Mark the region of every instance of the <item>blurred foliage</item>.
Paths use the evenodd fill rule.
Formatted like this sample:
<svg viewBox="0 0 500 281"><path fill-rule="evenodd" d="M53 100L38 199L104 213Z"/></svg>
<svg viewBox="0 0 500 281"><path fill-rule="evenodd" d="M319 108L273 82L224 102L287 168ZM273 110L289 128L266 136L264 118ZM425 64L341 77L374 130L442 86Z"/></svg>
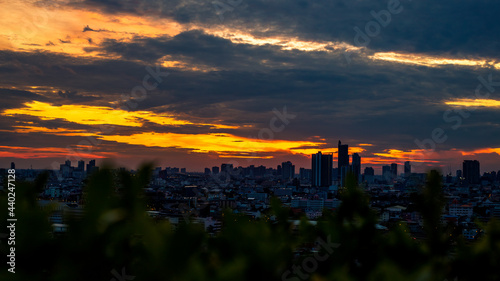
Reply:
<svg viewBox="0 0 500 281"><path fill-rule="evenodd" d="M213 237L207 234L201 225L194 223L182 223L174 230L167 221L154 219L147 215L142 189L149 183L151 165L145 165L134 175L106 167L92 175L85 189L85 211L82 218L69 218L67 234L53 237L49 220L51 208L41 210L36 201L36 195L43 190L47 175L40 177L33 183L18 183L16 190L16 274L9 273L5 262L1 264L0 280L49 280L53 281L106 280L348 280L500 280L500 224L493 220L485 226L487 234L473 243L450 239L450 231L439 222L444 204L439 173L430 171L427 185L414 197L416 206L425 221L424 227L426 239L416 240L411 237L404 224L398 224L387 232L376 228L377 216L369 206L369 198L355 183L353 177L347 181L347 188L340 190L342 203L336 212L326 211L315 226L302 219L296 228L289 218L289 211L276 199L271 200L271 210L267 217L273 216L275 221L252 220L242 215L224 211L222 231ZM3 193L0 197L0 220L7 222L7 196ZM1 255L6 258L9 248L4 237L0 246Z"/></svg>

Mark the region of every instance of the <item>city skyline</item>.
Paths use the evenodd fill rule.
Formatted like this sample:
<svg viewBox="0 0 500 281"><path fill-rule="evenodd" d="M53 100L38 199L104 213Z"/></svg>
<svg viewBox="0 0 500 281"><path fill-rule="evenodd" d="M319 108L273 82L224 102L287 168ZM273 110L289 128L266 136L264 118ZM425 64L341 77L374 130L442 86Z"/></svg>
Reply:
<svg viewBox="0 0 500 281"><path fill-rule="evenodd" d="M422 172L438 167L445 173L460 169L463 159L479 160L482 171L496 170L500 161L500 138L498 131L500 116L500 66L496 40L489 35L500 32L500 24L494 21L500 3L466 0L458 4L452 1L388 1L312 3L300 0L292 3L240 2L230 9L221 10L209 2L175 1L137 4L133 1L14 1L2 3L2 23L5 28L0 33L0 92L4 102L0 107L0 165L5 166L14 161L19 167L50 168L67 159L115 159L118 165L136 169L141 162L155 160L160 165L184 166L199 171L216 163L233 162L243 166L252 165L276 166L288 160L300 167L310 166L310 155L320 151L337 154L338 138L349 145L349 154L358 153L362 158L362 169L368 165L378 167L411 160L415 171ZM26 20L19 24L8 20L13 17ZM474 20L463 21L465 10Z"/></svg>
<svg viewBox="0 0 500 281"><path fill-rule="evenodd" d="M242 165L236 166L232 163L226 163L222 162L210 167L205 167L201 170L193 170L188 167L184 167L172 165L155 166L158 168L183 170L183 173L191 173L218 174L223 171L226 171L238 168L263 167L277 171L279 175L283 176L283 179L291 179L295 177L300 177L298 172L305 168L311 173L314 168L314 156L321 154L321 150L317 152L319 153L311 155L312 164L307 167L296 166L290 161L283 162L275 166L258 165L250 164L246 166ZM417 173L422 174L422 172L414 171L410 161L406 161L402 164L398 163L392 163L389 165L374 166L370 164L363 164L358 154L358 160L354 163L350 163L346 171L354 173L355 176L364 175L378 175L385 176L385 170L393 177L397 177L402 176L407 177L413 173ZM466 177L469 172L467 171L472 169L477 176L471 183L476 183L483 174L492 172L496 173L500 171L495 169L490 170L480 169L480 161L474 160L464 159L460 166L462 168L455 170L450 170L442 175L462 176ZM67 166L79 170L86 172L90 170L89 167L97 167L95 158L87 161L82 159L74 162L67 160L57 164L59 168L49 169L47 170L58 170L63 171L63 166ZM336 167L331 165L333 170L337 172L339 177L341 177L339 166ZM10 169L16 169L16 162L10 162ZM332 154L325 154L331 159L332 165L335 161ZM17 166L18 169L33 169L33 167L21 167ZM116 162L109 160L106 164L116 165ZM474 168L467 168L471 162ZM435 169L431 167L425 173ZM289 168L283 168L285 163ZM356 163L361 163L360 167ZM310 174L313 178L314 173ZM127 167L120 166L124 168L129 168ZM2 168L7 170L7 167ZM138 168L134 167L131 170ZM286 178L284 175L288 175Z"/></svg>

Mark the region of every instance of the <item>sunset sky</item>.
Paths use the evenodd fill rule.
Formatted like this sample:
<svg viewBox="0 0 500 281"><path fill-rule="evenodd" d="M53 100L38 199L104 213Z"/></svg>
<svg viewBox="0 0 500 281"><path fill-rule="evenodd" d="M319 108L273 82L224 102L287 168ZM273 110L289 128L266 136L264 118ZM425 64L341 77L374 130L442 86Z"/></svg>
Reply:
<svg viewBox="0 0 500 281"><path fill-rule="evenodd" d="M444 173L455 173L465 159L480 160L482 172L500 169L500 24L498 17L500 2L482 0L402 1L230 0L211 1L191 0L114 0L12 1L0 0L0 95L0 167L8 167L13 160L18 168L49 168L66 160L114 159L119 165L134 168L141 162L155 160L158 166L186 167L188 171L202 171L204 167L230 163L236 166L263 165L273 167L290 159L298 167L310 168L310 154L320 151L334 153L335 162L338 141L349 145L350 153L358 152L362 158L362 167L373 166L379 174L381 165L412 161L417 172L439 166Z"/></svg>

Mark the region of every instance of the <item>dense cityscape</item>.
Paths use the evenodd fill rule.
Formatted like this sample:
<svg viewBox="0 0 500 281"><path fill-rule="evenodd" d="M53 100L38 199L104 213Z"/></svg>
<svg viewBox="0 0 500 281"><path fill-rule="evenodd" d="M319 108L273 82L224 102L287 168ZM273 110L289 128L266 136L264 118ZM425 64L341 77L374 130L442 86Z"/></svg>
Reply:
<svg viewBox="0 0 500 281"><path fill-rule="evenodd" d="M205 169L204 173L190 172L186 168L168 167L156 167L152 172L152 177L148 186L143 189L148 201L148 214L153 217L167 220L174 226L193 220L203 225L206 231L213 234L220 230L223 210L229 209L238 214L243 214L253 219L259 219L268 213L272 196L278 198L283 205L290 208L290 215L297 220L304 215L310 220L314 220L322 216L324 210L335 211L342 202L338 195L339 189L345 187L346 178L351 174L359 186L370 196L370 207L378 213L380 229L386 229L396 223L405 222L415 238L421 237L423 221L410 200L410 195L419 191L426 181L427 173L412 173L412 164L406 160L403 165L394 163L382 167L382 174L375 174L373 167L367 167L361 172L362 157L358 153L348 154L348 145L338 142L337 168L333 168L333 155L318 153L311 155L311 169L301 167L298 172L292 162L286 161L274 168L262 166L235 167L226 163ZM443 224L450 223L460 228L464 237L470 240L478 239L483 230L474 222L481 221L485 222L494 217L500 217L500 171L486 172L480 175L480 163L475 160L463 160L463 170L458 170L455 175L443 175L443 191L447 203L442 218ZM49 171L49 179L43 191L39 195L40 209L52 202L59 202L59 208L51 217L55 232L65 231L64 213L77 213L82 211L85 204L84 187L89 175L99 170L94 160L90 160L87 164L82 160L78 161L77 166L72 166L72 161L68 160L57 171ZM18 180L33 181L43 170L16 169ZM15 162L9 167L15 170Z"/></svg>

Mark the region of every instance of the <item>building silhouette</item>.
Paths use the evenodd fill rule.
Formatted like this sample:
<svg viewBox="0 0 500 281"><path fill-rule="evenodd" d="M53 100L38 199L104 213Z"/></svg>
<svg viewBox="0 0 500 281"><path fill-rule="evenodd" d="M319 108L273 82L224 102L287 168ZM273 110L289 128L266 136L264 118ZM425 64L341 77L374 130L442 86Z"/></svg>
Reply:
<svg viewBox="0 0 500 281"><path fill-rule="evenodd" d="M391 166L387 165L383 165L385 166L382 166L382 175L385 179L386 180L390 180L392 175L391 172Z"/></svg>
<svg viewBox="0 0 500 281"><path fill-rule="evenodd" d="M215 174L213 175L218 174L219 174L219 167L217 166L213 166L212 169L212 174Z"/></svg>
<svg viewBox="0 0 500 281"><path fill-rule="evenodd" d="M84 172L85 165L85 161L81 160L78 161L78 166L77 170L81 172Z"/></svg>
<svg viewBox="0 0 500 281"><path fill-rule="evenodd" d="M411 174L411 165L410 161L406 161L404 164L404 173L405 177L409 177Z"/></svg>
<svg viewBox="0 0 500 281"><path fill-rule="evenodd" d="M358 153L354 153L352 156L352 171L354 175L356 180L358 180L361 173L361 158Z"/></svg>
<svg viewBox="0 0 500 281"><path fill-rule="evenodd" d="M97 170L95 163L95 160L90 160L88 164L86 166L86 170L89 175L91 173L95 170ZM67 162L70 160L66 161ZM69 163L71 163L70 161Z"/></svg>
<svg viewBox="0 0 500 281"><path fill-rule="evenodd" d="M229 173L229 174L233 173L233 164L229 164L223 163L222 165L221 163L221 168L220 172L223 173Z"/></svg>
<svg viewBox="0 0 500 281"><path fill-rule="evenodd" d="M478 184L480 181L480 165L479 161L475 160L464 160L463 165L463 176L466 182L470 184Z"/></svg>
<svg viewBox="0 0 500 281"><path fill-rule="evenodd" d="M332 176L333 154L324 154L324 155L320 152L312 155L312 185L316 187L326 187L332 185Z"/></svg>
<svg viewBox="0 0 500 281"><path fill-rule="evenodd" d="M393 180L394 179L397 178L398 174L398 164L396 163L392 163L390 167L392 168L390 168L391 172L391 176Z"/></svg>
<svg viewBox="0 0 500 281"><path fill-rule="evenodd" d="M348 145L342 145L340 140L339 139L338 146L338 173L339 171L338 179L341 186L345 186L345 180L346 176L349 171L350 167L349 162Z"/></svg>
<svg viewBox="0 0 500 281"><path fill-rule="evenodd" d="M375 175L374 170L372 167L365 167L364 171L364 175L373 176Z"/></svg>
<svg viewBox="0 0 500 281"><path fill-rule="evenodd" d="M300 179L305 180L310 180L312 176L312 169L310 169L300 168L299 173L299 175Z"/></svg>
<svg viewBox="0 0 500 281"><path fill-rule="evenodd" d="M281 166L282 172L282 179L285 180L290 180L294 178L295 174L295 166L289 161L285 162L283 162Z"/></svg>

